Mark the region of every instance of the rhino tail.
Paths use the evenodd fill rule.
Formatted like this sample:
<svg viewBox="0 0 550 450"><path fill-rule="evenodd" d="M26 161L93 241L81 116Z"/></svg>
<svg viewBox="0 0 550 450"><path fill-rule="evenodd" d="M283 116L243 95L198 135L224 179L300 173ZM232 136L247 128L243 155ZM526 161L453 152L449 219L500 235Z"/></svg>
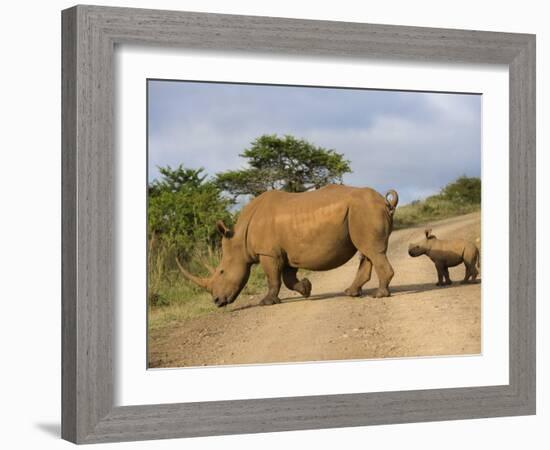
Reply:
<svg viewBox="0 0 550 450"><path fill-rule="evenodd" d="M476 265L478 269L480 268L481 254L479 248L477 250L477 258Z"/></svg>
<svg viewBox="0 0 550 450"><path fill-rule="evenodd" d="M394 213L397 206L399 200L398 195L396 191L392 189L390 189L385 195L386 204L389 210L390 214Z"/></svg>

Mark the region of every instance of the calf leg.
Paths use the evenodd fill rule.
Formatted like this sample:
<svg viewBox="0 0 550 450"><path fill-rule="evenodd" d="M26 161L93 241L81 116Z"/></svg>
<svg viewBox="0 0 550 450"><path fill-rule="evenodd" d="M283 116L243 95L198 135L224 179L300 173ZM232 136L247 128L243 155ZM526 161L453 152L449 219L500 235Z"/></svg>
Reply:
<svg viewBox="0 0 550 450"><path fill-rule="evenodd" d="M471 281L475 282L479 273L478 269L479 265L479 261L480 255L479 256L479 251L476 247L474 256L469 264L470 273Z"/></svg>
<svg viewBox="0 0 550 450"><path fill-rule="evenodd" d="M445 285L450 285L452 284L452 280L450 279L448 267L445 266L443 270L444 282Z"/></svg>
<svg viewBox="0 0 550 450"><path fill-rule="evenodd" d="M461 283L468 283L471 278L471 281L475 281L477 277L478 273L478 272L475 266L475 263L471 264L465 262L465 275L464 279Z"/></svg>
<svg viewBox="0 0 550 450"><path fill-rule="evenodd" d="M476 265L474 262L471 266L470 271L471 281L474 282L475 282L479 273L476 267Z"/></svg>
<svg viewBox="0 0 550 450"><path fill-rule="evenodd" d="M303 280L298 280L297 275L298 269L289 266L285 266L283 270L282 275L283 281L285 285L288 289L296 291L303 295L306 298L310 296L312 287L311 282L306 278L301 279Z"/></svg>
<svg viewBox="0 0 550 450"><path fill-rule="evenodd" d="M362 287L365 283L369 281L371 277L372 267L372 262L365 256L361 254L360 259L360 263L355 278L350 286L343 292L349 296L362 296Z"/></svg>
<svg viewBox="0 0 550 450"><path fill-rule="evenodd" d="M436 286L443 286L444 282L444 267L442 264L438 263L435 264L435 265L437 272L438 281L436 284Z"/></svg>
<svg viewBox="0 0 550 450"><path fill-rule="evenodd" d="M268 288L268 292L264 298L260 302L261 305L270 305L282 302L278 297L281 285L281 263L277 258L266 256L260 256L260 263L267 277Z"/></svg>
<svg viewBox="0 0 550 450"><path fill-rule="evenodd" d="M469 266L465 263L465 273L464 278L461 282L461 284L465 284L469 282L468 281L471 275Z"/></svg>

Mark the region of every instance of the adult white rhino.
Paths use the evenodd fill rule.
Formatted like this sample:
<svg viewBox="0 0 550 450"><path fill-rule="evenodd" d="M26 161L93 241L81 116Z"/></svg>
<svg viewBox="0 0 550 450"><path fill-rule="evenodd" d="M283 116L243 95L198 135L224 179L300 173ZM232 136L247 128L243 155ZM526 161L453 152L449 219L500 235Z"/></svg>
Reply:
<svg viewBox="0 0 550 450"><path fill-rule="evenodd" d="M379 286L374 297L390 296L388 288L394 272L386 256L387 246L393 223L393 214L398 202L397 192L391 189L384 197L371 188L359 188L340 185L329 185L320 189L302 193L291 193L273 190L265 192L251 201L242 211L234 228L230 229L220 220L216 225L222 237L222 258L219 265L207 279L192 275L178 262L180 269L185 277L211 292L215 304L220 307L233 302L247 283L252 264L260 263L266 275L269 289L261 304L265 305L280 303L278 296L282 280L288 288L297 291L307 298L310 294L312 286L307 278L299 280L296 275L299 268L317 271L330 270L347 262L357 251L361 254L359 267L355 278L345 292L349 296L360 296L362 287L370 278L373 264L378 276Z"/></svg>

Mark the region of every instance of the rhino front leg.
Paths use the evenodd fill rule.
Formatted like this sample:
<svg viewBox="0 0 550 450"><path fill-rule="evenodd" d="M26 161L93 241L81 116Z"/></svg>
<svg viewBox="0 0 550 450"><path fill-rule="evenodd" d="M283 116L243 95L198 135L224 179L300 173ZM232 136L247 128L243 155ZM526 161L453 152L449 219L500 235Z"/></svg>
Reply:
<svg viewBox="0 0 550 450"><path fill-rule="evenodd" d="M297 275L298 268L287 266L283 269L282 278L285 285L288 289L296 291L303 295L306 299L310 296L312 287L311 282L306 278L301 279L303 280L298 280Z"/></svg>
<svg viewBox="0 0 550 450"><path fill-rule="evenodd" d="M261 305L270 305L280 303L282 303L278 296L281 285L281 262L276 258L262 255L260 258L260 263L267 277L268 288L268 292L264 298L260 302Z"/></svg>

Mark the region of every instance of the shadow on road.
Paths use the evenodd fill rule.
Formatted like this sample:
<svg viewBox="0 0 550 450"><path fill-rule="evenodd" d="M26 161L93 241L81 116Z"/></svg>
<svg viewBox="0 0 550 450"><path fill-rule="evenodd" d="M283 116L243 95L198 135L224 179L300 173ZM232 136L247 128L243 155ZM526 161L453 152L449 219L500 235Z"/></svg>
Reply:
<svg viewBox="0 0 550 450"><path fill-rule="evenodd" d="M281 298L281 303L292 303L304 301L329 299L332 298L346 296L342 291L338 292L334 292L316 295L313 295L307 298L301 296ZM229 309L228 308L228 312L236 312L252 308L263 306L259 304L260 299L258 297L257 303L251 303L247 304L237 307Z"/></svg>
<svg viewBox="0 0 550 450"><path fill-rule="evenodd" d="M236 307L229 309L228 307L227 312L238 312L244 310L261 306L263 306L258 303L256 304L248 304L237 307Z"/></svg>
<svg viewBox="0 0 550 450"><path fill-rule="evenodd" d="M430 283L412 284L404 285L390 286L390 290L394 293L405 294L411 294L428 291L442 289L459 288L474 284L479 284L482 280L477 280L474 282L469 282L464 284L458 281L454 281L451 285L443 286L438 286L434 283Z"/></svg>
<svg viewBox="0 0 550 450"><path fill-rule="evenodd" d="M442 290L465 287L469 285L482 283L480 279L479 279L474 282L470 282L463 284L456 280L452 285L444 286L438 286L434 283L427 283L409 284L390 286L390 290L392 294L396 294L400 296L404 295L430 291L435 290ZM280 303L292 303L306 301L311 301L326 300L341 297L348 297L343 291L338 291L336 292L332 292L314 295L307 298L301 296L282 298ZM236 312L261 306L258 299L258 303L252 303L229 309L228 312ZM376 287L364 290L362 296L357 298L372 298L377 289Z"/></svg>

